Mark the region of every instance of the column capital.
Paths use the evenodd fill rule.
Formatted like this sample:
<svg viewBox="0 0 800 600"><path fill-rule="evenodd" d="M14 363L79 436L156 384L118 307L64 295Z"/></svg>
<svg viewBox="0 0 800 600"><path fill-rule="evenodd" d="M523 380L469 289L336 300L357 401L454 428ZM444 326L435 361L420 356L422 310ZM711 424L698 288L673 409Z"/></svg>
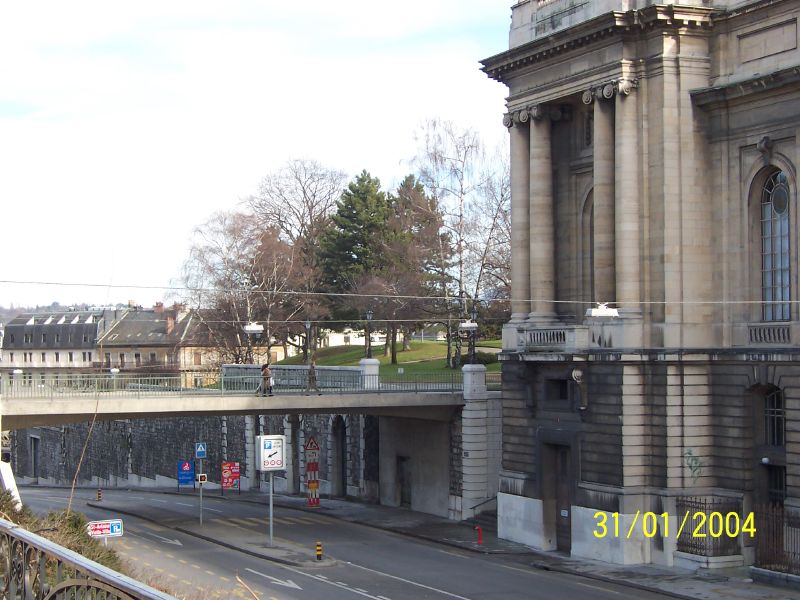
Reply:
<svg viewBox="0 0 800 600"><path fill-rule="evenodd" d="M627 96L631 94L634 89L638 88L638 79L632 79L622 78L616 81L616 86L618 94L622 96Z"/></svg>
<svg viewBox="0 0 800 600"><path fill-rule="evenodd" d="M638 79L621 78L613 81L603 83L595 87L585 91L582 96L582 100L584 104L590 104L596 99L612 100L616 95L623 96L629 96L638 86Z"/></svg>

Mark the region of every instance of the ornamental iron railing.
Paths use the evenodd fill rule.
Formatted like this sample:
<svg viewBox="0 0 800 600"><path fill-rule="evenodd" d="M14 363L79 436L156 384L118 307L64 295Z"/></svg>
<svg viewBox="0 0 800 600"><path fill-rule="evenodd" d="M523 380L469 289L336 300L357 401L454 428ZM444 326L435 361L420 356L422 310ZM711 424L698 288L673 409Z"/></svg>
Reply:
<svg viewBox="0 0 800 600"><path fill-rule="evenodd" d="M785 507L779 502L754 506L755 524L756 528L755 543L756 550L755 563L757 567L778 572L800 575L800 512L796 509Z"/></svg>
<svg viewBox="0 0 800 600"><path fill-rule="evenodd" d="M708 557L732 556L741 554L740 533L743 525L741 499L721 497L687 497L676 498L676 514L682 518L688 514L685 524L677 541L677 551ZM736 526L731 525L727 530L723 529L733 521ZM734 531L736 535L727 535L728 530Z"/></svg>
<svg viewBox="0 0 800 600"><path fill-rule="evenodd" d="M2 589L1 598L11 600L101 599L106 600L167 600L175 598L88 559L49 540L28 531L4 519L0 519L0 574Z"/></svg>

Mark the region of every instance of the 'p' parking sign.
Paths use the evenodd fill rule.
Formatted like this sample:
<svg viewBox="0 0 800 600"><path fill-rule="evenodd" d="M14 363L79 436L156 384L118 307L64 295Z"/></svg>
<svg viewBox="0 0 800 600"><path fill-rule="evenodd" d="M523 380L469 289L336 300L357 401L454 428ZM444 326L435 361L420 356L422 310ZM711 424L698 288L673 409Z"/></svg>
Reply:
<svg viewBox="0 0 800 600"><path fill-rule="evenodd" d="M258 470L263 471L278 471L285 470L285 452L286 444L284 435L265 435L257 437L258 441Z"/></svg>

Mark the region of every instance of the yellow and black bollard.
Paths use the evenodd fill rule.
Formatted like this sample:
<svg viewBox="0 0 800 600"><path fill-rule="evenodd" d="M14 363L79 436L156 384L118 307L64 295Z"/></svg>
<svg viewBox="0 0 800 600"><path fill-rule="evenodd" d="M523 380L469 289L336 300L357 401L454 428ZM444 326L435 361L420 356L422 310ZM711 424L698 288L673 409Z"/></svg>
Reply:
<svg viewBox="0 0 800 600"><path fill-rule="evenodd" d="M98 488L96 498L98 502L101 501L102 501L102 489Z"/></svg>
<svg viewBox="0 0 800 600"><path fill-rule="evenodd" d="M322 559L322 543L318 541L317 543L316 541L316 557L317 561L321 561Z"/></svg>

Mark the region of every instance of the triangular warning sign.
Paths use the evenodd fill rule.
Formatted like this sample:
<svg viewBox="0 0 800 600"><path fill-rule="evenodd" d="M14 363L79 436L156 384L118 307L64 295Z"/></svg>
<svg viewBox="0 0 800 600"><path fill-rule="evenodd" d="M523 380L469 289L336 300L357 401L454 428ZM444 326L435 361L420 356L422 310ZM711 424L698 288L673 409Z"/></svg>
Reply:
<svg viewBox="0 0 800 600"><path fill-rule="evenodd" d="M307 450L318 451L320 448L314 437L310 437L305 444L304 449Z"/></svg>

